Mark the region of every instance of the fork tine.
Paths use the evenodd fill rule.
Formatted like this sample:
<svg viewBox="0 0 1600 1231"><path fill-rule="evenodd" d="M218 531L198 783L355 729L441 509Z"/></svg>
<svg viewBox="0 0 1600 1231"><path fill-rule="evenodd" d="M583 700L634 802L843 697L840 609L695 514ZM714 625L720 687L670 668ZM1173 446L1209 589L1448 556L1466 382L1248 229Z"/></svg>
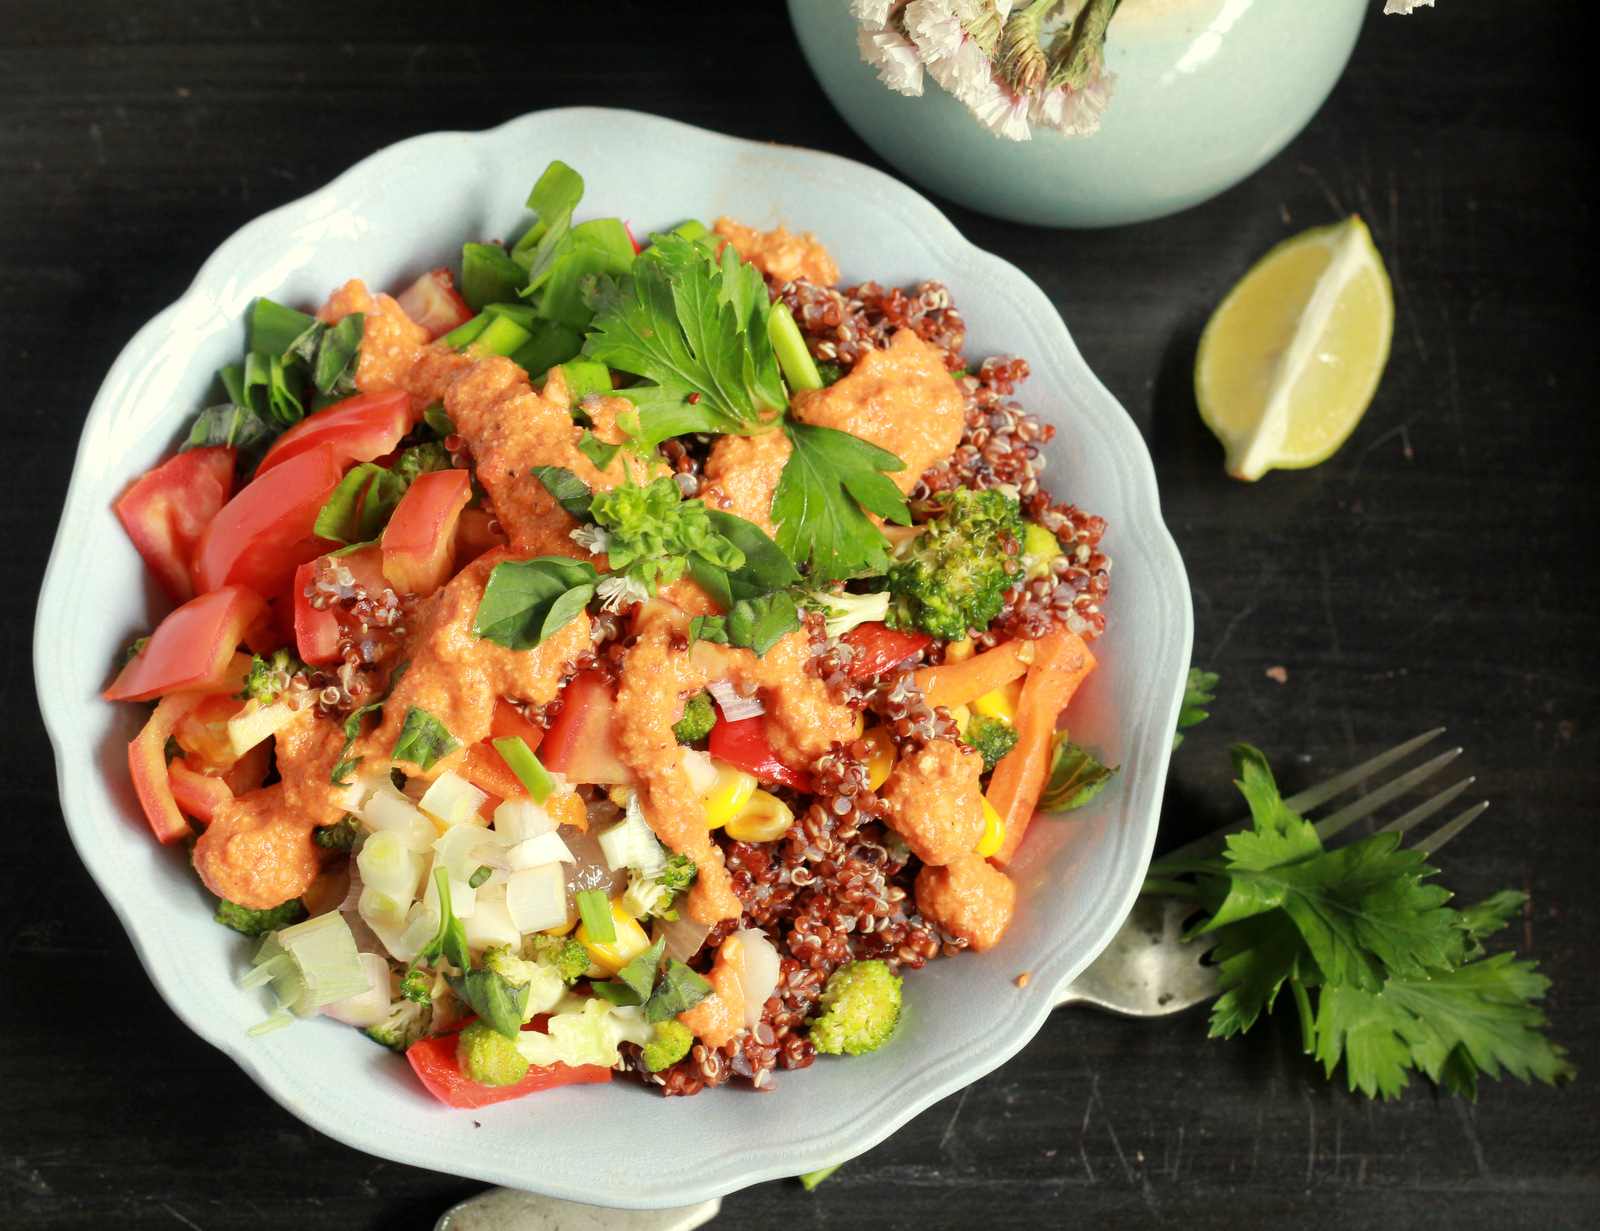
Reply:
<svg viewBox="0 0 1600 1231"><path fill-rule="evenodd" d="M1465 811L1416 844L1412 847L1426 855L1435 852L1458 835L1489 807L1489 801L1484 800Z"/></svg>
<svg viewBox="0 0 1600 1231"><path fill-rule="evenodd" d="M1376 829L1375 833L1393 832L1403 834L1444 808L1473 784L1476 780L1475 776L1470 776L1451 786L1417 807Z"/></svg>
<svg viewBox="0 0 1600 1231"><path fill-rule="evenodd" d="M1424 732L1348 770L1285 799L1285 804L1302 816L1311 809L1337 796L1441 735L1447 728L1440 726Z"/></svg>
<svg viewBox="0 0 1600 1231"><path fill-rule="evenodd" d="M1315 826L1318 836L1325 841L1360 819L1364 818L1427 779L1459 756L1464 749L1457 746L1412 769L1373 791L1358 798L1350 804L1320 821Z"/></svg>

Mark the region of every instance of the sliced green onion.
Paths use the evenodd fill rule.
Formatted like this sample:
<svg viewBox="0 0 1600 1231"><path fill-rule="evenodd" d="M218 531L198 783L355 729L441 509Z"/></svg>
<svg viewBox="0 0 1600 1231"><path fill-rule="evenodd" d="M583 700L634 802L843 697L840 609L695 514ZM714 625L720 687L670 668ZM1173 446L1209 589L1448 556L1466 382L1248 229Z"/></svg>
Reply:
<svg viewBox="0 0 1600 1231"><path fill-rule="evenodd" d="M798 1177L802 1185L807 1192L812 1191L844 1165L842 1163L838 1163L806 1173Z"/></svg>
<svg viewBox="0 0 1600 1231"><path fill-rule="evenodd" d="M582 890L576 894L576 901L582 924L590 941L599 944L615 943L616 937L615 925L609 900L602 889Z"/></svg>
<svg viewBox="0 0 1600 1231"><path fill-rule="evenodd" d="M556 788L556 782L521 737L513 736L493 740L493 745L504 761L526 788L534 802L542 804Z"/></svg>
<svg viewBox="0 0 1600 1231"><path fill-rule="evenodd" d="M492 314L488 324L468 346L474 356L488 355L509 356L515 354L531 340L532 334L508 315Z"/></svg>
<svg viewBox="0 0 1600 1231"><path fill-rule="evenodd" d="M476 889L483 885L492 875L493 869L486 865L480 865L473 873L467 881L470 888Z"/></svg>
<svg viewBox="0 0 1600 1231"><path fill-rule="evenodd" d="M470 319L444 335L440 340L445 345L456 350L462 350L484 332L491 319L485 312Z"/></svg>
<svg viewBox="0 0 1600 1231"><path fill-rule="evenodd" d="M809 352L802 334L787 304L780 300L772 305L768 320L768 330L773 349L784 376L793 390L811 390L823 388L823 382L815 362Z"/></svg>
<svg viewBox="0 0 1600 1231"><path fill-rule="evenodd" d="M258 297L252 306L249 323L249 349L262 354L282 357L305 332L317 323L315 318L263 297Z"/></svg>
<svg viewBox="0 0 1600 1231"><path fill-rule="evenodd" d="M607 396L612 393L611 373L605 364L590 360L574 359L559 365L571 398L575 404L589 394Z"/></svg>
<svg viewBox="0 0 1600 1231"><path fill-rule="evenodd" d="M455 428L451 418L441 405L436 404L425 409L423 413L423 419L429 428L442 438L454 434Z"/></svg>
<svg viewBox="0 0 1600 1231"><path fill-rule="evenodd" d="M474 311L481 311L487 304L512 300L525 279L527 273L500 246L470 242L463 245L461 295Z"/></svg>

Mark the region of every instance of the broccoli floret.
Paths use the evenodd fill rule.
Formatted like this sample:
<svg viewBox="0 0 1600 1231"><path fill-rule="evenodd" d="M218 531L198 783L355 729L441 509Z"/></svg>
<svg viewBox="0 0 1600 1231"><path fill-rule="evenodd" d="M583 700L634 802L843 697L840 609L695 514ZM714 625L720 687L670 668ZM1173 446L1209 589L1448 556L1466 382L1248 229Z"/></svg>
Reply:
<svg viewBox="0 0 1600 1231"><path fill-rule="evenodd" d="M999 760L1012 750L1018 741L1019 735L1013 726L988 715L974 714L969 721L961 738L983 756L984 772L992 771Z"/></svg>
<svg viewBox="0 0 1600 1231"><path fill-rule="evenodd" d="M717 716L709 694L703 690L688 699L684 706L683 715L672 729L678 743L690 746L706 738L715 724Z"/></svg>
<svg viewBox="0 0 1600 1231"><path fill-rule="evenodd" d="M678 893L687 891L694 883L697 873L697 868L692 857L688 854L678 853L669 857L663 868L653 879L669 892Z"/></svg>
<svg viewBox="0 0 1600 1231"><path fill-rule="evenodd" d="M428 442L403 449L391 467L391 472L405 479L408 484L421 474L450 468L452 463L449 453L440 442Z"/></svg>
<svg viewBox="0 0 1600 1231"><path fill-rule="evenodd" d="M349 852L354 849L363 832L362 825L352 816L348 814L334 825L320 827L313 832L313 840L316 845L325 849Z"/></svg>
<svg viewBox="0 0 1600 1231"><path fill-rule="evenodd" d="M425 1005L403 1000L392 1003L390 1014L384 1021L363 1030L364 1034L375 1042L395 1052L403 1052L415 1042L427 1034L433 1017L432 1009Z"/></svg>
<svg viewBox="0 0 1600 1231"><path fill-rule="evenodd" d="M571 937L558 937L535 934L525 940L525 951L531 959L554 967L566 985L572 985L585 975L590 965L590 957L583 945Z"/></svg>
<svg viewBox="0 0 1600 1231"><path fill-rule="evenodd" d="M891 595L884 591L869 593L832 592L824 591L809 595L809 605L814 605L824 614L826 634L832 638L837 638L864 623L886 620Z"/></svg>
<svg viewBox="0 0 1600 1231"><path fill-rule="evenodd" d="M971 629L985 629L1002 608L1005 592L1014 584L1020 568L1016 556L1022 527L1017 500L996 489L974 491L962 488L944 497L944 510L905 546L904 554L891 563L887 582L893 598L886 621L894 628L915 627L942 639L955 640L966 636Z"/></svg>
<svg viewBox="0 0 1600 1231"><path fill-rule="evenodd" d="M649 1072L658 1072L680 1061L689 1051L694 1039L693 1032L674 1017L654 1024L652 1038L641 1050L641 1061Z"/></svg>
<svg viewBox="0 0 1600 1231"><path fill-rule="evenodd" d="M843 368L837 364L818 360L817 364L818 374L824 386L831 385L841 379L844 373Z"/></svg>
<svg viewBox="0 0 1600 1231"><path fill-rule="evenodd" d="M272 908L261 910L251 909L221 898L214 916L216 921L246 936L255 937L288 927L306 918L307 913L303 904L299 899L292 899Z"/></svg>
<svg viewBox="0 0 1600 1231"><path fill-rule="evenodd" d="M433 973L420 967L411 967L402 978L399 987L400 994L405 1000L421 1005L430 1004L432 1000L432 989L436 980Z"/></svg>
<svg viewBox="0 0 1600 1231"><path fill-rule="evenodd" d="M842 965L829 978L820 1001L823 1013L811 1023L809 1037L816 1050L823 1053L856 1055L874 1051L889 1039L898 1023L902 1000L902 981L882 960L861 960Z"/></svg>
<svg viewBox="0 0 1600 1231"><path fill-rule="evenodd" d="M515 1085L527 1072L530 1063L517 1050L516 1042L495 1030L482 1020L477 1020L463 1030L458 1039L457 1056L461 1071L468 1079L483 1085L496 1086Z"/></svg>
<svg viewBox="0 0 1600 1231"><path fill-rule="evenodd" d="M256 700L265 705L275 702L289 683L294 674L306 668L288 648L281 648L266 656L254 655L240 697L247 700Z"/></svg>

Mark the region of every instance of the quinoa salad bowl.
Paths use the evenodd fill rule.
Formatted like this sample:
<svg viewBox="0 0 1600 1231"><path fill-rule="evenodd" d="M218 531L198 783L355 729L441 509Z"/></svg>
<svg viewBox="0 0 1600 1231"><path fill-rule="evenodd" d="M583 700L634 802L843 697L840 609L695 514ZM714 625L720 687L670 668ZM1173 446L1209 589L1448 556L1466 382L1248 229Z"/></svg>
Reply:
<svg viewBox="0 0 1600 1231"><path fill-rule="evenodd" d="M71 837L178 1016L307 1123L373 1155L570 1199L637 1208L686 1203L850 1158L1019 1050L1127 915L1149 859L1192 634L1188 588L1137 429L1091 374L1047 299L1021 272L968 244L928 202L882 174L830 155L740 141L637 113L573 108L529 115L482 134L438 133L402 142L235 234L122 352L91 409L40 603L34 661Z"/></svg>

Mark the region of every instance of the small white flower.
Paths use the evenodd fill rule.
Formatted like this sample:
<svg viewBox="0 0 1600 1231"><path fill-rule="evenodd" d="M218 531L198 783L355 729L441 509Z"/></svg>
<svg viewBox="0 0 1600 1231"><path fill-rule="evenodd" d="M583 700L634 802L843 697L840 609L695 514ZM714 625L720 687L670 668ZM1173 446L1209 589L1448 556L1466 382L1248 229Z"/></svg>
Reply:
<svg viewBox="0 0 1600 1231"><path fill-rule="evenodd" d="M998 90L994 80L992 66L976 42L969 38L963 40L951 55L929 62L928 71L945 90L972 108L990 103Z"/></svg>
<svg viewBox="0 0 1600 1231"><path fill-rule="evenodd" d="M578 545L593 555L602 555L609 551L609 532L596 524L588 523L579 526L569 533L569 537Z"/></svg>
<svg viewBox="0 0 1600 1231"><path fill-rule="evenodd" d="M851 0L850 11L857 21L870 30L881 30L887 25L890 17L897 4L897 0Z"/></svg>
<svg viewBox="0 0 1600 1231"><path fill-rule="evenodd" d="M924 62L931 65L937 60L953 56L964 41L965 36L955 0L912 0L905 8L904 19L906 30L917 47Z"/></svg>
<svg viewBox="0 0 1600 1231"><path fill-rule="evenodd" d="M1387 15L1393 14L1410 15L1416 8L1425 7L1433 7L1435 0L1386 0L1383 12Z"/></svg>
<svg viewBox="0 0 1600 1231"><path fill-rule="evenodd" d="M1103 71L1092 83L1078 91L1065 86L1048 89L1034 99L1029 116L1035 123L1070 136L1087 136L1097 132L1103 114L1109 102L1115 82L1114 74Z"/></svg>
<svg viewBox="0 0 1600 1231"><path fill-rule="evenodd" d="M646 601L652 596L643 583L625 574L609 574L598 582L596 593L604 611L615 613L625 607Z"/></svg>
<svg viewBox="0 0 1600 1231"><path fill-rule="evenodd" d="M996 88L990 96L969 104L973 112L984 125L997 135L1015 141L1029 140L1031 135L1028 121L1030 101L1026 96L1015 95L1004 89Z"/></svg>
<svg viewBox="0 0 1600 1231"><path fill-rule="evenodd" d="M920 96L923 91L923 68L915 46L897 31L888 28L874 31L863 28L858 33L858 47L862 60L877 69L879 79L893 91L912 96Z"/></svg>

